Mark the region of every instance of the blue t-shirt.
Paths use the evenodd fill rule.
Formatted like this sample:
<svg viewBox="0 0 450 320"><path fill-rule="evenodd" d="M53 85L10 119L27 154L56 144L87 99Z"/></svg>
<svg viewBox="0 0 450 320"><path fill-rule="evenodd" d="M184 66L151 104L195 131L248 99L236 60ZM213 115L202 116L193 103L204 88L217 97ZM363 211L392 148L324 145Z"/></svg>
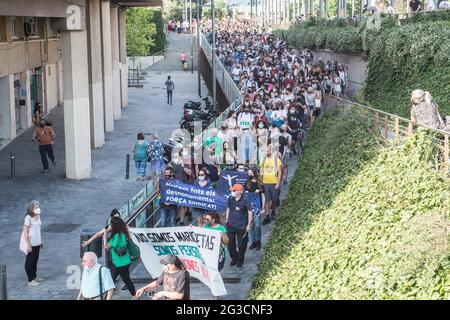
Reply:
<svg viewBox="0 0 450 320"><path fill-rule="evenodd" d="M228 218L227 227L231 227L242 230L245 230L249 223L248 218L248 211L251 210L251 204L242 196L238 201L233 197L228 198L228 207L230 210Z"/></svg>
<svg viewBox="0 0 450 320"><path fill-rule="evenodd" d="M173 91L174 89L174 84L172 80L167 80L165 83L167 90L168 91Z"/></svg>

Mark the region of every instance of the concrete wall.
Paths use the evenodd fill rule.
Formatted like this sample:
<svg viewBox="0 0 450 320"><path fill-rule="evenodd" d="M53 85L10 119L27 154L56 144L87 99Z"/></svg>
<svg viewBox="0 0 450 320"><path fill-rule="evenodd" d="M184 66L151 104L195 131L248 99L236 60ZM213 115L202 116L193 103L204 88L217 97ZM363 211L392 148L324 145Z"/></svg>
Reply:
<svg viewBox="0 0 450 320"><path fill-rule="evenodd" d="M49 111L58 105L58 74L59 72L58 67L58 63L54 63L45 66L45 78L46 76L45 86L46 100L47 110Z"/></svg>
<svg viewBox="0 0 450 320"><path fill-rule="evenodd" d="M23 72L30 69L40 67L47 63L53 63L60 60L60 54L59 50L60 44L58 39L48 41L48 45L46 45L44 40L26 41L7 43L0 43L0 77L11 74ZM47 46L47 50L45 50L45 46ZM22 57L19 60L18 57Z"/></svg>
<svg viewBox="0 0 450 320"><path fill-rule="evenodd" d="M0 78L0 136L3 140L0 142L3 146L8 140L14 139L16 136L16 121L15 117L14 94L14 86L13 88L14 75L9 76Z"/></svg>
<svg viewBox="0 0 450 320"><path fill-rule="evenodd" d="M348 73L348 85L346 89L347 93L350 97L353 97L359 89L363 87L366 81L367 76L368 64L364 61L362 56L358 55L346 54L339 54L331 51L319 50L315 50L317 51L312 51L316 62L320 56L324 62L331 61L338 61L338 63L343 64L347 67Z"/></svg>

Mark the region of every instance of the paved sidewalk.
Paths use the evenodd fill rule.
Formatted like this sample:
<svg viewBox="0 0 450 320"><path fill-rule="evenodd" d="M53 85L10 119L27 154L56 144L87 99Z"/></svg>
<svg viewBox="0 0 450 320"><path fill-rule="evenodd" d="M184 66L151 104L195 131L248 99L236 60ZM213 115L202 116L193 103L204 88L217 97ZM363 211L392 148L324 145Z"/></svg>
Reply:
<svg viewBox="0 0 450 320"><path fill-rule="evenodd" d="M72 181L65 179L63 111L63 107L56 107L47 118L52 121L57 137L55 145L56 167L50 166L49 174L41 174L42 168L37 145L31 141L32 128L0 151L0 240L2 244L0 248L0 264L7 264L8 278L8 299L72 299L77 295L77 290L68 290L66 283L70 275L66 272L69 265L80 265L79 250L79 228L88 226L103 227L112 208L121 206L133 196L146 183L135 181L134 163L131 164L130 180L125 180L125 156L129 151L138 131L148 133L159 132L162 141L167 141L172 131L178 127L184 101L197 98L197 74L178 71L168 73L154 72L150 70L145 80L143 89L129 88L129 107L122 110L122 119L115 122L115 131L106 134L106 146L92 150L92 178L82 181ZM45 279L41 286L28 288L24 268L25 255L19 251L19 242L26 206L33 198L41 201L42 211L44 248L41 252L38 268L39 276ZM165 92L162 88L169 73L172 77L176 86L172 107L166 104ZM17 179L12 182L9 178L9 153L16 154Z"/></svg>

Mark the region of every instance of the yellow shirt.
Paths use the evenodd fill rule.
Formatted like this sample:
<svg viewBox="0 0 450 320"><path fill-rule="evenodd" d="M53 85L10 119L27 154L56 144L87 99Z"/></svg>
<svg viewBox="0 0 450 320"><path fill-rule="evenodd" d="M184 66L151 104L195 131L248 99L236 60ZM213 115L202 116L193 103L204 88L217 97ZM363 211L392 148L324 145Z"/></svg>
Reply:
<svg viewBox="0 0 450 320"><path fill-rule="evenodd" d="M269 158L265 158L262 162L261 167L263 171L263 184L277 184L278 182L278 170L279 168L282 164L281 160L277 157L273 157ZM276 164L275 166L275 162L276 160Z"/></svg>

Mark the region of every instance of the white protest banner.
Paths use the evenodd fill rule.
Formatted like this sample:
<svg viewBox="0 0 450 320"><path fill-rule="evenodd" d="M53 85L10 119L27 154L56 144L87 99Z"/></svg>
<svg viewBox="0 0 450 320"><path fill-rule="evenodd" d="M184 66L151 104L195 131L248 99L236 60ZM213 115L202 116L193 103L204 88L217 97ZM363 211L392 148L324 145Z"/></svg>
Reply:
<svg viewBox="0 0 450 320"><path fill-rule="evenodd" d="M218 264L221 241L220 231L192 226L184 227L154 228L130 228L129 231L135 244L139 247L142 261L147 270L153 278L159 277L162 272L162 266L159 261L165 256L171 254L175 254L183 263L190 275L198 279L210 288L214 296L222 296L227 294L224 284L218 269Z"/></svg>

